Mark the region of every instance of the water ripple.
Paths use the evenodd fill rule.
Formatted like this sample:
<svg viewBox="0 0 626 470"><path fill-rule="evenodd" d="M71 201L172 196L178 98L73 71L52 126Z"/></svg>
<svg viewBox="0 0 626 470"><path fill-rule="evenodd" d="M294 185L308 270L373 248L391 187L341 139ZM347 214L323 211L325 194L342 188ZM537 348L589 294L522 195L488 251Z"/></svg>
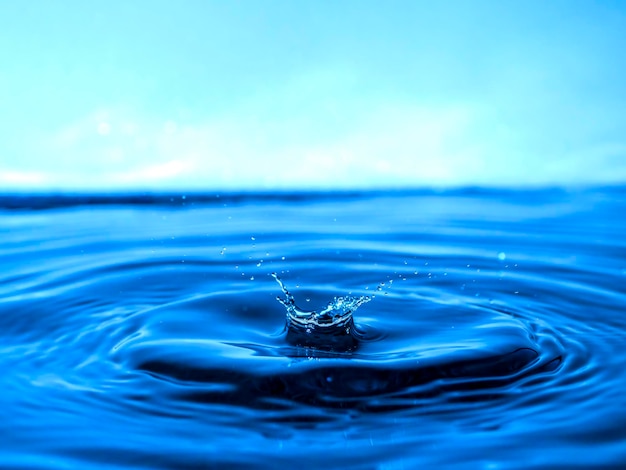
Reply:
<svg viewBox="0 0 626 470"><path fill-rule="evenodd" d="M0 215L2 269L0 276L0 358L4 371L0 404L12 412L5 424L12 432L0 449L0 460L8 465L38 467L123 465L173 468L224 465L253 466L269 457L278 466L306 456L312 466L332 461L333 466L368 468L372 461L407 467L445 465L487 466L486 461L516 469L531 461L537 468L558 465L618 465L626 459L626 400L624 392L626 224L619 215L626 210L623 194L602 190L573 193L423 193L354 195L344 198L234 198L226 204L201 199L180 207L171 204L111 205L102 199L95 208L65 201L58 205L23 201ZM274 298L282 293L270 275L275 272L290 289L281 306ZM329 326L342 328L338 335L317 331ZM536 443L549 450L538 454Z"/></svg>

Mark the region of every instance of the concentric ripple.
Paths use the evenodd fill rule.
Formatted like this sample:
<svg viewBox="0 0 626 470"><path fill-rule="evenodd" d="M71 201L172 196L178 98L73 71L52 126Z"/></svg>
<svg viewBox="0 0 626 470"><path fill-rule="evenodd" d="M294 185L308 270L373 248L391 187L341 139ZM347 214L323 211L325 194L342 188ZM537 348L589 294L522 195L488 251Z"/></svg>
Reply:
<svg viewBox="0 0 626 470"><path fill-rule="evenodd" d="M163 204L127 205L124 199L97 199L97 207L49 200L21 205L15 199L0 216L2 269L0 273L0 363L4 371L0 405L11 412L5 420L6 438L0 446L0 461L10 468L105 467L192 468L218 466L288 466L305 458L309 466L413 468L435 466L535 468L573 465L619 467L626 459L626 380L622 370L626 359L626 219L626 198L618 189L583 191L410 193L312 197L186 197L179 208L171 197Z"/></svg>

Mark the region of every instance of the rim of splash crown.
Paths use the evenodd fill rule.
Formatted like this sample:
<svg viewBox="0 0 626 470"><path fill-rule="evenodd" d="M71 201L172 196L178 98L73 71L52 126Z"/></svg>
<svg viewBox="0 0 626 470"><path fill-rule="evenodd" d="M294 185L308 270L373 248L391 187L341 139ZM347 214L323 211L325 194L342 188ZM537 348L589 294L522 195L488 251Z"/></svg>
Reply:
<svg viewBox="0 0 626 470"><path fill-rule="evenodd" d="M298 307L293 296L275 272L270 274L280 286L285 298L278 296L275 298L286 308L287 326L291 329L304 330L308 332L341 333L344 327L350 327L353 323L353 314L357 308L371 300L371 296L362 296L358 297L346 296L334 297L332 301L324 308L318 311L314 310L307 311ZM350 333L349 329L344 333Z"/></svg>

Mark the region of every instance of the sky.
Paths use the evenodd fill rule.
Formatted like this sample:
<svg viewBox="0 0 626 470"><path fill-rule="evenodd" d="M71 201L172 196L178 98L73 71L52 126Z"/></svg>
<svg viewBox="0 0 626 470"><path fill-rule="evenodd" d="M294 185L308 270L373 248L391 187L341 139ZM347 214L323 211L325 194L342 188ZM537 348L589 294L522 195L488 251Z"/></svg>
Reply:
<svg viewBox="0 0 626 470"><path fill-rule="evenodd" d="M267 190L486 186L509 187L626 184L626 2L565 0L443 1L306 1L114 0L101 2L32 0L0 3L0 191Z"/></svg>

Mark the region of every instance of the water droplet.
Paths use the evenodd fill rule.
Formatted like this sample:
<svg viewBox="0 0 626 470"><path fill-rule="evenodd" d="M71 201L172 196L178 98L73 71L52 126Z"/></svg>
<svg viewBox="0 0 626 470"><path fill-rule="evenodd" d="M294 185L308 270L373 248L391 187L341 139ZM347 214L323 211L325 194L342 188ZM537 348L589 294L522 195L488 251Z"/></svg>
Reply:
<svg viewBox="0 0 626 470"><path fill-rule="evenodd" d="M254 276L251 276L250 279L252 281L254 281Z"/></svg>
<svg viewBox="0 0 626 470"><path fill-rule="evenodd" d="M262 263L262 260L256 264L257 267L261 267Z"/></svg>
<svg viewBox="0 0 626 470"><path fill-rule="evenodd" d="M255 241L256 239L253 235L251 238L252 241Z"/></svg>
<svg viewBox="0 0 626 470"><path fill-rule="evenodd" d="M497 256L500 261L504 261L506 258L506 254L503 252L499 252Z"/></svg>
<svg viewBox="0 0 626 470"><path fill-rule="evenodd" d="M285 256L282 256L281 259L282 260L284 261L285 260Z"/></svg>

